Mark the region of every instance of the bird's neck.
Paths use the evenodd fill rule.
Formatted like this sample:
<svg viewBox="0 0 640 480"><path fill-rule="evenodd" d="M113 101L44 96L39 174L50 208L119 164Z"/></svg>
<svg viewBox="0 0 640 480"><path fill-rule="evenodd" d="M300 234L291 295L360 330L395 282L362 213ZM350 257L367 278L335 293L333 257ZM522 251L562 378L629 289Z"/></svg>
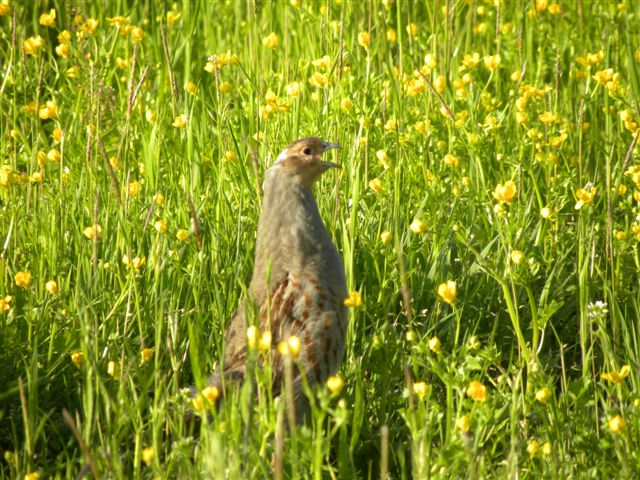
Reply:
<svg viewBox="0 0 640 480"><path fill-rule="evenodd" d="M272 281L284 271L295 271L314 263L314 259L331 241L320 216L317 204L311 189L287 178L282 179L275 176L265 182L263 208L259 223L256 250L256 263L254 271L254 278L264 278L269 268L275 265L274 259L278 259L279 272L271 270Z"/></svg>

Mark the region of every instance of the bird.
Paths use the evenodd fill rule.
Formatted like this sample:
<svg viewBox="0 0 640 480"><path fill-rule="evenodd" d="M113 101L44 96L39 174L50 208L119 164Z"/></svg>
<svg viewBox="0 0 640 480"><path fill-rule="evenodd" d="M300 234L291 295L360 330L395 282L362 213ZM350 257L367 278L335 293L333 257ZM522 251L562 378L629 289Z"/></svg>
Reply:
<svg viewBox="0 0 640 480"><path fill-rule="evenodd" d="M253 274L246 295L241 300L225 332L223 361L207 382L209 389L221 394L224 388L244 382L248 358L247 329L254 324L262 332L270 332L271 339L272 392L274 396L282 393L285 374L285 360L276 350L277 345L295 336L301 342L296 364L302 371L296 370L293 385L295 407L299 418L309 408L302 387L302 375L306 378L310 385L322 383L337 371L345 351L348 317L344 301L347 296L346 278L342 260L321 218L313 191L314 184L325 172L340 166L322 159L323 153L341 146L315 137L307 137L295 141L282 150L273 164L264 174L262 211L258 223Z"/></svg>

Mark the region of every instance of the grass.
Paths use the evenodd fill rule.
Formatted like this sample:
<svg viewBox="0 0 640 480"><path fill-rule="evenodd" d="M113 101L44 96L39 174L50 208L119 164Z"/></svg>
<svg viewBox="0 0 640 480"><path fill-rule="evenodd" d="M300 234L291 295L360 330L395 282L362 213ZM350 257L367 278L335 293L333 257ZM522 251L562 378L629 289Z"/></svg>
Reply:
<svg viewBox="0 0 640 480"><path fill-rule="evenodd" d="M640 280L640 158L637 152L640 82L640 5L634 2L393 2L178 2L44 2L34 5L0 1L0 258L0 478L74 478L80 473L118 478L439 478L636 477L640 469L640 381ZM266 372L253 368L252 379L195 432L183 420L191 404L183 387L202 384L221 354L224 328L250 280L264 171L288 142L314 134L343 145L336 158L343 168L326 176L315 189L320 211L344 261L349 289L361 293L362 306L350 310L347 352L339 372L344 388L316 387L311 420L295 429L285 428L286 401L269 396ZM118 27L107 19L124 16Z"/></svg>

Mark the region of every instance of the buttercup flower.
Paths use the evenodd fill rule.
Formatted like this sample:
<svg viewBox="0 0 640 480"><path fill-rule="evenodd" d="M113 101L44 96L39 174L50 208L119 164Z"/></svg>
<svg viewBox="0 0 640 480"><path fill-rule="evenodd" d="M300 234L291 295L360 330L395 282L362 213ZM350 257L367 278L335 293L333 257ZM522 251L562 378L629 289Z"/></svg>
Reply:
<svg viewBox="0 0 640 480"><path fill-rule="evenodd" d="M358 308L362 305L362 301L360 293L357 291L352 291L344 301L344 305L349 308Z"/></svg>
<svg viewBox="0 0 640 480"><path fill-rule="evenodd" d="M480 382L475 380L470 382L466 390L466 395L472 399L477 402L483 402L486 400L487 396L486 386Z"/></svg>
<svg viewBox="0 0 640 480"><path fill-rule="evenodd" d="M464 416L457 418L455 422L455 427L462 432L465 433L469 432L471 424L469 417L465 414Z"/></svg>
<svg viewBox="0 0 640 480"><path fill-rule="evenodd" d="M547 387L542 387L536 391L535 396L536 401L537 401L544 404L548 402L548 401L551 397L551 392L549 388Z"/></svg>
<svg viewBox="0 0 640 480"><path fill-rule="evenodd" d="M439 352L441 348L441 342L437 336L435 336L430 338L428 342L428 346L431 351L435 353Z"/></svg>
<svg viewBox="0 0 640 480"><path fill-rule="evenodd" d="M410 228L413 233L417 234L421 234L425 232L426 232L427 227L426 223L425 223L419 219L414 219L410 225Z"/></svg>
<svg viewBox="0 0 640 480"><path fill-rule="evenodd" d="M449 280L448 281L439 285L437 289L437 293L441 300L448 304L452 304L455 302L457 295L457 285L455 281Z"/></svg>
<svg viewBox="0 0 640 480"><path fill-rule="evenodd" d="M421 381L413 384L413 390L416 395L420 400L424 400L427 395L428 391L428 386L425 381Z"/></svg>
<svg viewBox="0 0 640 480"><path fill-rule="evenodd" d="M271 49L275 48L279 46L280 42L279 36L275 33L271 32L268 36L262 39L262 44L266 47Z"/></svg>
<svg viewBox="0 0 640 480"><path fill-rule="evenodd" d="M576 196L578 200L575 205L575 209L577 210L581 209L584 205L591 205L597 192L597 188L589 183L585 188L580 188L576 190Z"/></svg>
<svg viewBox="0 0 640 480"><path fill-rule="evenodd" d="M78 368L80 368L84 360L84 354L80 351L76 352L71 355L71 360L74 365Z"/></svg>
<svg viewBox="0 0 640 480"><path fill-rule="evenodd" d="M608 426L611 432L615 434L621 434L626 427L626 421L619 415L613 416L615 417L610 418L608 422Z"/></svg>
<svg viewBox="0 0 640 480"><path fill-rule="evenodd" d="M615 384L619 384L629 375L630 371L630 366L627 364L622 367L619 371L603 372L601 375L601 379Z"/></svg>
<svg viewBox="0 0 640 480"><path fill-rule="evenodd" d="M388 230L383 230L380 235L380 239L383 245L385 245L389 243L392 239L392 232Z"/></svg>
<svg viewBox="0 0 640 480"><path fill-rule="evenodd" d="M30 287L32 281L32 277L29 271L19 271L15 276L15 282L17 286L21 288L26 289Z"/></svg>
<svg viewBox="0 0 640 480"><path fill-rule="evenodd" d="M344 385L344 381L342 377L338 375L334 375L329 377L326 382L327 387L331 392L335 394L339 393L342 389Z"/></svg>
<svg viewBox="0 0 640 480"><path fill-rule="evenodd" d="M146 465L150 465L153 461L155 457L155 451L154 447L147 447L142 450L141 457L143 461Z"/></svg>
<svg viewBox="0 0 640 480"><path fill-rule="evenodd" d="M509 180L503 184L498 183L495 189L492 193L495 199L501 202L509 204L511 203L517 192L517 187L513 181Z"/></svg>
<svg viewBox="0 0 640 480"><path fill-rule="evenodd" d="M58 291L58 286L56 281L54 280L48 280L45 285L45 289L52 295L57 295Z"/></svg>
<svg viewBox="0 0 640 480"><path fill-rule="evenodd" d="M153 357L153 349L149 348L143 348L140 353L141 357L141 361L144 365L144 363L148 363Z"/></svg>

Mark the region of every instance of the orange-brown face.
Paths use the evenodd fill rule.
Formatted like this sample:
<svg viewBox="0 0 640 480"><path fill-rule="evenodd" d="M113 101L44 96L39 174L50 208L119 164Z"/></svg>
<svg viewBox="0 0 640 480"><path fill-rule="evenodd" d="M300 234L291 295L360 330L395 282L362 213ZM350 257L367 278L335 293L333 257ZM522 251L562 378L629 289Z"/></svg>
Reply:
<svg viewBox="0 0 640 480"><path fill-rule="evenodd" d="M330 168L338 168L338 164L322 161L321 157L324 152L334 148L339 148L338 144L326 142L316 137L308 137L296 141L287 146L280 154L277 159L277 163L289 171L290 174L299 178L301 182L307 186L311 186L320 176L323 173Z"/></svg>

